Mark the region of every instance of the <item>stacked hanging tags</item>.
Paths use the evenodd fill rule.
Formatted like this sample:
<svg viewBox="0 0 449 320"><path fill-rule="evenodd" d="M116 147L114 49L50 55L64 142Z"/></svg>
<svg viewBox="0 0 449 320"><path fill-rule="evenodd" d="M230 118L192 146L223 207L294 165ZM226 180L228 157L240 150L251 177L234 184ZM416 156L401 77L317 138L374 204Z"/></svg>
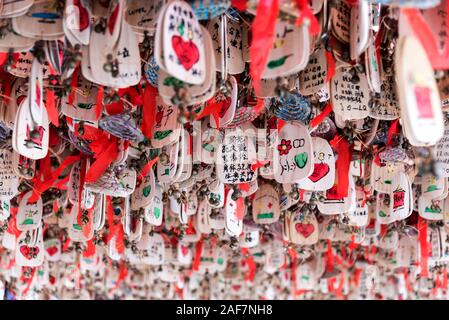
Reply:
<svg viewBox="0 0 449 320"><path fill-rule="evenodd" d="M17 299L423 299L448 299L449 227L449 108L449 29L448 0L296 0L211 1L207 0L90 0L36 1L3 1L0 9L0 290Z"/></svg>

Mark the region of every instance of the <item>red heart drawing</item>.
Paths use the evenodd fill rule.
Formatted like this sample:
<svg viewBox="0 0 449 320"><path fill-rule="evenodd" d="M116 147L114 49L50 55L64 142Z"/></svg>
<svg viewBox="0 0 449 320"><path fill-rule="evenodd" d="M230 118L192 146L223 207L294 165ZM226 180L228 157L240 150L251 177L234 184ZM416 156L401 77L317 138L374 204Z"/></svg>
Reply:
<svg viewBox="0 0 449 320"><path fill-rule="evenodd" d="M327 175L330 170L329 166L325 163L315 163L314 166L314 170L312 174L308 177L309 179L310 180L315 183L316 182L320 180Z"/></svg>
<svg viewBox="0 0 449 320"><path fill-rule="evenodd" d="M188 253L189 252L188 247L185 246L181 246L181 251L183 256L186 256Z"/></svg>
<svg viewBox="0 0 449 320"><path fill-rule="evenodd" d="M172 36L172 46L176 54L179 61L187 71L191 69L193 65L199 61L199 52L197 46L190 40L185 42L182 37L178 36Z"/></svg>
<svg viewBox="0 0 449 320"><path fill-rule="evenodd" d="M33 254L37 254L36 255L39 253L39 248L37 247L30 247L23 245L20 247L20 251L21 253L26 259L30 260L33 258Z"/></svg>
<svg viewBox="0 0 449 320"><path fill-rule="evenodd" d="M51 256L52 256L58 252L58 250L56 246L52 246L50 247L49 247L46 249L48 254Z"/></svg>
<svg viewBox="0 0 449 320"><path fill-rule="evenodd" d="M302 235L306 238L307 238L312 234L315 229L314 225L313 224L297 223L295 226L296 231Z"/></svg>

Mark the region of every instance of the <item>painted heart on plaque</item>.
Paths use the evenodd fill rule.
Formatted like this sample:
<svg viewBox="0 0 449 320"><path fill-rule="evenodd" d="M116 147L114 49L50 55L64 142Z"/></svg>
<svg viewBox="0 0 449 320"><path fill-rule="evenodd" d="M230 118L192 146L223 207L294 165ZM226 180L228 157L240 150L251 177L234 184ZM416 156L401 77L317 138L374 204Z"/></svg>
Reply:
<svg viewBox="0 0 449 320"><path fill-rule="evenodd" d="M307 238L314 232L315 228L313 224L303 223L297 223L295 226L296 231L306 238Z"/></svg>
<svg viewBox="0 0 449 320"><path fill-rule="evenodd" d="M159 208L154 208L154 215L157 220L160 216L161 214L161 212Z"/></svg>
<svg viewBox="0 0 449 320"><path fill-rule="evenodd" d="M23 256L27 259L30 260L36 255L39 253L39 248L37 247L31 247L23 245L20 247L20 251Z"/></svg>
<svg viewBox="0 0 449 320"><path fill-rule="evenodd" d="M143 195L146 197L148 197L151 192L151 186L146 186L148 187L144 187L143 190Z"/></svg>
<svg viewBox="0 0 449 320"><path fill-rule="evenodd" d="M58 248L55 246L50 246L52 247L48 247L46 250L49 255L52 256L58 252Z"/></svg>
<svg viewBox="0 0 449 320"><path fill-rule="evenodd" d="M194 64L198 62L200 57L199 55L199 51L197 47L192 40L184 41L182 37L178 36L172 36L172 46L176 54L179 61L183 66L185 70L190 70Z"/></svg>
<svg viewBox="0 0 449 320"><path fill-rule="evenodd" d="M308 177L312 182L316 182L320 180L328 174L330 170L329 166L325 163L315 163L314 166L314 170L312 174Z"/></svg>
<svg viewBox="0 0 449 320"><path fill-rule="evenodd" d="M189 254L189 248L187 246L183 246L182 244L181 248L181 252L183 256L187 256L188 252Z"/></svg>

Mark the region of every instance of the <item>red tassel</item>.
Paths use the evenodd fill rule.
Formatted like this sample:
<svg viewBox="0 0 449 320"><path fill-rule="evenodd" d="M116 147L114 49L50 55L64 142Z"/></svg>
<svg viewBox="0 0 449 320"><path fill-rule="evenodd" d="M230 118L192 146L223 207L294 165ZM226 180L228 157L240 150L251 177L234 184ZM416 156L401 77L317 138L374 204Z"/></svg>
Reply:
<svg viewBox="0 0 449 320"><path fill-rule="evenodd" d="M260 81L266 66L270 51L273 46L275 38L275 30L279 9L279 0L262 0L258 2L256 16L252 26L252 41L250 49L250 73L253 80L253 83L256 94L260 93Z"/></svg>

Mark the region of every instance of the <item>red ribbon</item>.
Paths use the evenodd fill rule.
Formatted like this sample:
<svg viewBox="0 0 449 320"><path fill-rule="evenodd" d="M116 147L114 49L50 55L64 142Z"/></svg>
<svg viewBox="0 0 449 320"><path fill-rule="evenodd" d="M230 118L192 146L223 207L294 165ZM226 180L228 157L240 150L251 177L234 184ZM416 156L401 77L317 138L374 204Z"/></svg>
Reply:
<svg viewBox="0 0 449 320"><path fill-rule="evenodd" d="M99 86L98 93L97 92L96 109L95 108L96 116L97 121L101 116L103 108L103 104L104 88L103 86Z"/></svg>
<svg viewBox="0 0 449 320"><path fill-rule="evenodd" d="M240 11L246 11L247 7L247 0L232 0L232 7L233 7Z"/></svg>
<svg viewBox="0 0 449 320"><path fill-rule="evenodd" d="M220 121L220 113L224 106L224 105L230 103L226 100L215 101L215 98L211 98L211 99L207 101L204 108L200 114L196 117L196 120L200 120L200 119L210 115L213 117L215 124L218 129Z"/></svg>
<svg viewBox="0 0 449 320"><path fill-rule="evenodd" d="M428 275L428 257L429 253L427 237L427 221L420 216L418 218L418 229L420 248L421 258L420 256L421 276L423 277L427 277Z"/></svg>
<svg viewBox="0 0 449 320"><path fill-rule="evenodd" d="M87 244L86 248L83 252L83 257L88 258L89 258L95 255L96 251L96 247L94 243L93 244L93 239L90 240L85 243Z"/></svg>
<svg viewBox="0 0 449 320"><path fill-rule="evenodd" d="M243 197L241 197L235 201L236 203L236 215L237 219L242 220L244 216L245 208L244 200Z"/></svg>
<svg viewBox="0 0 449 320"><path fill-rule="evenodd" d="M79 156L68 156L52 174L50 179L42 181L35 178L34 181L34 187L33 192L31 196L28 201L28 203L32 203L36 202L39 198L41 194L53 186L55 182L66 168L75 162L79 160Z"/></svg>
<svg viewBox="0 0 449 320"><path fill-rule="evenodd" d="M56 98L54 93L51 89L47 88L46 91L46 102L45 104L49 119L57 128L59 125L59 113L56 107L55 102Z"/></svg>
<svg viewBox="0 0 449 320"><path fill-rule="evenodd" d="M281 129L285 126L287 122L281 119L278 119L277 122L277 129L279 133Z"/></svg>
<svg viewBox="0 0 449 320"><path fill-rule="evenodd" d="M349 172L350 162L352 158L353 146L349 144L345 138L337 135L330 143L334 149L336 149L338 156L336 163L336 174L338 183L336 189L338 196L343 197L347 197L348 193L349 179Z"/></svg>
<svg viewBox="0 0 449 320"><path fill-rule="evenodd" d="M71 85L72 90L68 97L68 103L71 105L73 105L75 101L76 89L78 85L78 78L79 70L79 66L77 66L72 74Z"/></svg>
<svg viewBox="0 0 449 320"><path fill-rule="evenodd" d="M32 267L31 270L31 274L29 278L25 279L22 277L22 281L25 280L27 284L25 288L22 292L22 295L26 295L30 289L32 282L33 279L35 275L37 269L36 267ZM22 267L22 272L24 268L25 267ZM23 272L22 275L23 276Z"/></svg>
<svg viewBox="0 0 449 320"><path fill-rule="evenodd" d="M148 161L146 165L142 168L140 175L140 177L145 177L149 171L158 160L159 158L159 156L156 156L156 157Z"/></svg>
<svg viewBox="0 0 449 320"><path fill-rule="evenodd" d="M412 286L411 285L409 280L408 269L406 268L405 267L403 272L404 276L404 279L406 286L408 292L412 292L413 290Z"/></svg>
<svg viewBox="0 0 449 320"><path fill-rule="evenodd" d="M326 268L327 272L332 272L334 269L334 258L332 248L332 244L330 240L327 240L327 253Z"/></svg>
<svg viewBox="0 0 449 320"><path fill-rule="evenodd" d="M387 142L387 146L391 146L394 140L393 139L395 135L398 135L398 131L399 119L395 119L391 124L390 129L389 127Z"/></svg>
<svg viewBox="0 0 449 320"><path fill-rule="evenodd" d="M251 170L255 171L260 168L264 166L268 163L270 162L268 161L263 161L257 160L256 163L252 164L251 166ZM248 186L249 187L249 183ZM247 189L249 190L249 188Z"/></svg>
<svg viewBox="0 0 449 320"><path fill-rule="evenodd" d="M412 30L420 41L424 49L425 49L430 62L431 62L433 69L442 69L444 70L449 68L449 46L447 41L441 54L438 45L439 42L436 38L437 35L433 33L429 26L427 22L424 18L419 9L415 8L402 8L401 11L401 15L405 16L408 21L410 25ZM446 39L447 37L447 33L449 30L449 15L446 18Z"/></svg>
<svg viewBox="0 0 449 320"><path fill-rule="evenodd" d="M117 158L118 154L118 149L117 145L118 143L117 138L113 137L110 140L109 145L106 149L99 153L95 155L96 159L89 169L86 175L85 181L88 183L93 183L97 181L105 171L110 164ZM93 142L90 146L92 147Z"/></svg>
<svg viewBox="0 0 449 320"><path fill-rule="evenodd" d="M312 128L314 128L318 126L332 111L333 110L331 104L329 103L327 103L325 107L321 112L321 113L311 120L310 124Z"/></svg>
<svg viewBox="0 0 449 320"><path fill-rule="evenodd" d="M199 241L198 241L196 245L194 258L192 264L192 270L194 271L198 271L202 252L203 244L203 240L202 235Z"/></svg>
<svg viewBox="0 0 449 320"><path fill-rule="evenodd" d="M16 207L12 207L10 211L11 211L11 216L8 222L7 232L10 234L14 235L16 239L20 236L21 232L17 227L16 221L16 217L18 210L18 208Z"/></svg>
<svg viewBox="0 0 449 320"><path fill-rule="evenodd" d="M260 81L266 66L270 51L275 40L275 30L279 9L279 0L262 0L258 2L256 16L252 25L252 41L250 49L250 74L253 80L253 83L256 94L260 93Z"/></svg>
<svg viewBox="0 0 449 320"><path fill-rule="evenodd" d="M117 278L115 289L117 289L121 284L126 277L128 273L128 269L124 261L122 261L119 268L119 272L118 279Z"/></svg>
<svg viewBox="0 0 449 320"><path fill-rule="evenodd" d="M8 106L11 100L11 89L12 91L11 83L12 83L10 74L5 72L1 72L0 76L3 80L2 84L3 90L3 100L5 100Z"/></svg>
<svg viewBox="0 0 449 320"><path fill-rule="evenodd" d="M151 138L153 133L153 126L155 122L156 114L156 101L157 91L154 87L147 83L144 91L142 113L142 122L141 129L143 133L147 138Z"/></svg>
<svg viewBox="0 0 449 320"><path fill-rule="evenodd" d="M302 25L302 24L307 18L309 21L309 31L311 35L316 35L320 33L320 25L317 19L314 15L308 4L308 0L296 0L296 4L300 12L295 24L298 26Z"/></svg>
<svg viewBox="0 0 449 320"><path fill-rule="evenodd" d="M245 260L245 264L247 265L248 269L248 271L245 280L250 281L248 282L253 282L254 278L256 274L256 264L255 264L253 256L250 254L247 248L242 248L242 254L245 256L247 256Z"/></svg>
<svg viewBox="0 0 449 320"><path fill-rule="evenodd" d="M335 60L333 56L332 52L326 50L325 54L326 56L327 64L327 68L326 83L330 81L335 76L336 72Z"/></svg>
<svg viewBox="0 0 449 320"><path fill-rule="evenodd" d="M70 241L71 242L69 237L67 237L61 250L62 252L66 252L68 249L70 245Z"/></svg>
<svg viewBox="0 0 449 320"><path fill-rule="evenodd" d="M295 250L289 247L288 252L291 258L291 272L292 290L293 294L296 295L297 293L296 286L297 276L296 272L297 258L297 254Z"/></svg>
<svg viewBox="0 0 449 320"><path fill-rule="evenodd" d="M83 228L83 232L85 235L85 227L88 225L83 225L81 217L82 215L82 198L85 180L86 171L87 163L86 159L82 159L81 162L81 166L79 183L78 198L78 207L77 222L79 226L83 226Z"/></svg>

